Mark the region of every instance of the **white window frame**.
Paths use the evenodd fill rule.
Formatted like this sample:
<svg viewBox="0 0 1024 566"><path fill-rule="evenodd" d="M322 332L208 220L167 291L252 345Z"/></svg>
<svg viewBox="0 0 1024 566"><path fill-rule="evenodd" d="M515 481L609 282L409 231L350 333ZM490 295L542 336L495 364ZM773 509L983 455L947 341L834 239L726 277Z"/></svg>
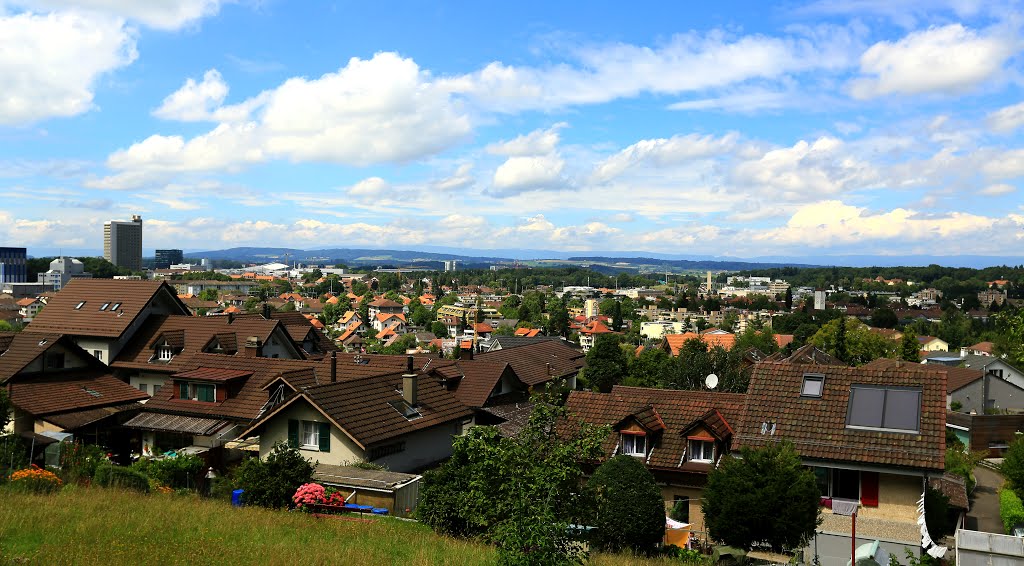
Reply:
<svg viewBox="0 0 1024 566"><path fill-rule="evenodd" d="M647 450L646 439L646 435L628 434L621 434L622 454L627 455L641 457L646 456ZM639 444L639 452L637 449Z"/></svg>
<svg viewBox="0 0 1024 566"><path fill-rule="evenodd" d="M710 463L714 461L715 451L715 444L713 440L688 439L688 449L690 456L690 461L699 462ZM705 458L705 448L710 444L710 458ZM700 453L698 458L696 447L700 447Z"/></svg>
<svg viewBox="0 0 1024 566"><path fill-rule="evenodd" d="M173 348L166 344L165 344L158 347L157 352L157 359L161 361L170 361L173 357Z"/></svg>
<svg viewBox="0 0 1024 566"><path fill-rule="evenodd" d="M307 450L319 450L320 445L319 440L320 423L315 421L300 420L300 448ZM313 442L308 442L310 440Z"/></svg>

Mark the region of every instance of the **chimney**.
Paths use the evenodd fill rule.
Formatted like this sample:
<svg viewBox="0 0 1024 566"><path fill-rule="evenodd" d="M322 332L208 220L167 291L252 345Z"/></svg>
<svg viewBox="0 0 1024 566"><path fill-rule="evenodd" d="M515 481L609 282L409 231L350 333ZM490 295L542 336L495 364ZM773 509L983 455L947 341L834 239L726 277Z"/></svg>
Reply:
<svg viewBox="0 0 1024 566"><path fill-rule="evenodd" d="M271 315L270 306L268 303L263 303L262 310L262 315L264 319L269 320L271 319Z"/></svg>
<svg viewBox="0 0 1024 566"><path fill-rule="evenodd" d="M228 323L231 324L233 323L234 319L234 314L233 312L229 312L228 315Z"/></svg>
<svg viewBox="0 0 1024 566"><path fill-rule="evenodd" d="M336 351L332 351L331 354L330 369L331 367L330 379L331 383L335 383L337 380L337 364Z"/></svg>
<svg viewBox="0 0 1024 566"><path fill-rule="evenodd" d="M407 364L406 373L409 374L413 374L414 372L414 356L408 354L407 359Z"/></svg>
<svg viewBox="0 0 1024 566"><path fill-rule="evenodd" d="M244 347L244 357L258 357L262 356L262 344L258 337L254 336L251 336L246 339Z"/></svg>
<svg viewBox="0 0 1024 566"><path fill-rule="evenodd" d="M403 374L403 398L407 404L413 407L417 406L417 394L418 376L414 373Z"/></svg>

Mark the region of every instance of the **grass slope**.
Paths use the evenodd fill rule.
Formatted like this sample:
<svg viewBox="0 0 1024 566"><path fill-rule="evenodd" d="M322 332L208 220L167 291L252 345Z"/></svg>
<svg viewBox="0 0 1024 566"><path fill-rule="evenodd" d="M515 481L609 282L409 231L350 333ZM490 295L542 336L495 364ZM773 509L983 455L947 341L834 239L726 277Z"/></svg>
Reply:
<svg viewBox="0 0 1024 566"><path fill-rule="evenodd" d="M232 508L223 502L171 495L144 495L116 490L76 488L53 495L27 495L0 489L0 563L65 564L424 564L469 565L495 563L495 549L482 544L439 537L422 524L392 519L382 519L363 522L329 518L318 519L308 514L252 508ZM636 559L628 556L593 556L593 564L667 564L667 561Z"/></svg>

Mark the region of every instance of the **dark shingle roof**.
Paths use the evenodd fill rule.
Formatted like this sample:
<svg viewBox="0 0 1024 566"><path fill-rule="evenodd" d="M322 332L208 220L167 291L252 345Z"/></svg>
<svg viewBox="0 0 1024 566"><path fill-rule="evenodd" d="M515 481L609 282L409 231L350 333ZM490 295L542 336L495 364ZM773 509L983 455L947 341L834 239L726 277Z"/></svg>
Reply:
<svg viewBox="0 0 1024 566"><path fill-rule="evenodd" d="M482 407L486 402L490 394L506 372L511 378L516 375L508 363L491 362L477 359L473 360L461 360L449 365L438 365L433 371L443 378L448 379L458 379L456 394L457 398L464 404L471 407Z"/></svg>
<svg viewBox="0 0 1024 566"><path fill-rule="evenodd" d="M494 350L476 355L476 360L510 364L520 380L529 386L534 386L548 382L556 378L563 378L575 375L585 366L585 357L583 353L565 345L562 341L552 341L548 340L513 348Z"/></svg>
<svg viewBox="0 0 1024 566"><path fill-rule="evenodd" d="M69 339L58 334L40 333L24 331L20 333L5 336L3 341L0 341L0 384L4 383L13 376L24 370L35 360L58 344L64 348L77 353L80 358L91 361L89 365L100 367L103 366L91 356L82 350Z"/></svg>
<svg viewBox="0 0 1024 566"><path fill-rule="evenodd" d="M51 376L39 375L25 381L13 381L8 384L11 401L17 407L35 416L41 416L69 411L123 404L147 399L148 395L105 372L86 371L64 373Z"/></svg>
<svg viewBox="0 0 1024 566"><path fill-rule="evenodd" d="M114 338L120 337L159 294L163 294L165 301L176 314L189 315L188 308L181 302L173 288L165 282L103 279L73 279L51 299L28 326L33 332L55 332L65 334ZM105 303L109 307L103 311L99 310ZM80 309L74 308L84 301Z"/></svg>
<svg viewBox="0 0 1024 566"><path fill-rule="evenodd" d="M733 439L734 447L745 446L758 447L784 439L792 442L804 459L849 462L920 469L940 470L944 469L945 433L945 374L921 369L915 364L907 364L914 367L879 369L863 367L814 366L813 372L824 376L822 397L802 397L801 392L804 373L812 368L799 364L780 362L761 362L755 366L751 376L744 416ZM850 387L855 384L921 388L920 433L899 433L847 428L846 423ZM761 434L762 423L775 422L775 435Z"/></svg>

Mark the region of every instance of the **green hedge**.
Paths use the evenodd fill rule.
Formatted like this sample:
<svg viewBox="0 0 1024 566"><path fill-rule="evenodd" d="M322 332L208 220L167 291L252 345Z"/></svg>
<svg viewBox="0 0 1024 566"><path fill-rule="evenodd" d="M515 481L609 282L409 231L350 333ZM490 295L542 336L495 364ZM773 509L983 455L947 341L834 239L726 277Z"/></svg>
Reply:
<svg viewBox="0 0 1024 566"><path fill-rule="evenodd" d="M1000 504L1000 517L1004 526L1004 530L1006 534L1010 534L1014 526L1018 524L1024 524L1024 504L1016 493L1011 489L1005 487L999 492Z"/></svg>
<svg viewBox="0 0 1024 566"><path fill-rule="evenodd" d="M146 475L138 471L131 468L111 465L102 465L97 468L94 478L94 482L99 485L105 487L117 487L136 490L141 492L148 493L150 488L148 479Z"/></svg>

